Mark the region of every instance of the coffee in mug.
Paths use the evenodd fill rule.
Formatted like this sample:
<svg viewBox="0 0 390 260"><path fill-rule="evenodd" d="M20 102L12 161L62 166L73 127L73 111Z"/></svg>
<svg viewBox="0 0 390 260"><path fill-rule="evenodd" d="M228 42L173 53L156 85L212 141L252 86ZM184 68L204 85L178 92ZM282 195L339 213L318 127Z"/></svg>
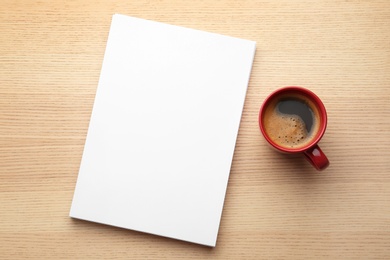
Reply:
<svg viewBox="0 0 390 260"><path fill-rule="evenodd" d="M320 126L320 115L317 106L309 99L305 96L298 93L292 93L288 94L284 94L276 97L270 101L265 109L263 121L266 133L272 140L274 142L283 147L296 148L303 147L309 143L315 138Z"/></svg>
<svg viewBox="0 0 390 260"><path fill-rule="evenodd" d="M274 148L284 153L295 154L303 154L310 163L318 170L323 170L329 165L329 161L318 145L318 143L322 137L326 129L327 123L327 115L325 107L319 97L309 90L301 87L286 87L277 90L272 93L266 98L261 107L259 115L259 125L262 133L268 143Z"/></svg>

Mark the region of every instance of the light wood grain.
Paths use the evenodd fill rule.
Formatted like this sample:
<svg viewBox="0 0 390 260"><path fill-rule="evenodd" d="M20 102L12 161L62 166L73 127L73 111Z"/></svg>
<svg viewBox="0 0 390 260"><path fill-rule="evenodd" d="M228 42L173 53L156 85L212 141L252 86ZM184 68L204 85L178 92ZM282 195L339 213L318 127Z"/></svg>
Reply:
<svg viewBox="0 0 390 260"><path fill-rule="evenodd" d="M39 259L143 259L148 258L193 259L390 259L390 2L386 0L316 1L285 0L281 1L80 1L25 1L2 0L0 6L0 259L32 258ZM169 239L92 223L72 220L68 216L101 66L112 13L119 13L257 41L257 48L230 177L217 245L214 249ZM299 85L311 89L321 97L328 110L329 121L327 131L320 145L331 161L331 165L325 172L317 173L301 158L292 158L276 153L266 145L258 129L257 114L262 101L272 90L287 85Z"/></svg>

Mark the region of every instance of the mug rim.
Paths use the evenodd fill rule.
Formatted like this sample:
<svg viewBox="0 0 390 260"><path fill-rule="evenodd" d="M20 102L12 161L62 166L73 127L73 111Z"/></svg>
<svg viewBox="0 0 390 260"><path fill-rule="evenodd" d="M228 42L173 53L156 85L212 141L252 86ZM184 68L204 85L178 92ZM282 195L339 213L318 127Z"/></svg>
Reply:
<svg viewBox="0 0 390 260"><path fill-rule="evenodd" d="M299 153L307 150L315 146L320 140L324 134L327 127L327 114L326 109L323 103L319 97L315 93L308 89L302 87L296 86L288 86L277 89L270 94L268 96L263 102L260 109L258 120L261 131L264 137L269 144L273 147L280 151L288 153ZM321 119L319 130L315 138L311 142L304 146L296 148L290 148L279 145L272 140L267 134L264 128L263 121L264 113L266 105L276 96L287 92L298 92L310 98L318 107Z"/></svg>

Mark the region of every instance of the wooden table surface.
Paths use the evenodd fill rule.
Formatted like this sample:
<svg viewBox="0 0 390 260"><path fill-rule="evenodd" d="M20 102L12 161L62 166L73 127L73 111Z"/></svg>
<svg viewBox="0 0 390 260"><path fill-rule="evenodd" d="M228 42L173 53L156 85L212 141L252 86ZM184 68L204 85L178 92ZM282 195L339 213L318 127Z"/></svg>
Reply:
<svg viewBox="0 0 390 260"><path fill-rule="evenodd" d="M67 1L1 0L0 6L0 259L30 258L43 259L114 259L153 258L164 259L390 259L390 0L312 1L285 0L281 1L96 1L89 0ZM94 99L111 19L114 12L257 41L257 48L229 181L216 249L122 229L72 219L68 216ZM319 145L332 162L325 172L316 172L304 159L287 157L269 149L259 131L257 121L258 110L263 100L271 91L287 85L299 85L310 89L321 97L328 110L328 129Z"/></svg>

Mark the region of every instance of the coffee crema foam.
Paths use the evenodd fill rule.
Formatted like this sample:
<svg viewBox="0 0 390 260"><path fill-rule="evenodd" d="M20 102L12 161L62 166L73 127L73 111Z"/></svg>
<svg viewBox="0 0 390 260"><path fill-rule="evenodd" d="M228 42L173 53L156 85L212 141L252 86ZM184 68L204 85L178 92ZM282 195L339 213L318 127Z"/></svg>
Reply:
<svg viewBox="0 0 390 260"><path fill-rule="evenodd" d="M287 94L283 96L275 98L275 100L271 100L266 109L264 114L263 121L265 131L269 137L275 143L280 146L288 148L300 148L309 144L316 137L316 133L318 133L320 122L319 111L313 102L307 98L302 96L292 96ZM288 101L291 100L298 101L307 106L312 116L312 124L308 132L307 127L304 121L299 115L279 112L278 105L283 101Z"/></svg>

